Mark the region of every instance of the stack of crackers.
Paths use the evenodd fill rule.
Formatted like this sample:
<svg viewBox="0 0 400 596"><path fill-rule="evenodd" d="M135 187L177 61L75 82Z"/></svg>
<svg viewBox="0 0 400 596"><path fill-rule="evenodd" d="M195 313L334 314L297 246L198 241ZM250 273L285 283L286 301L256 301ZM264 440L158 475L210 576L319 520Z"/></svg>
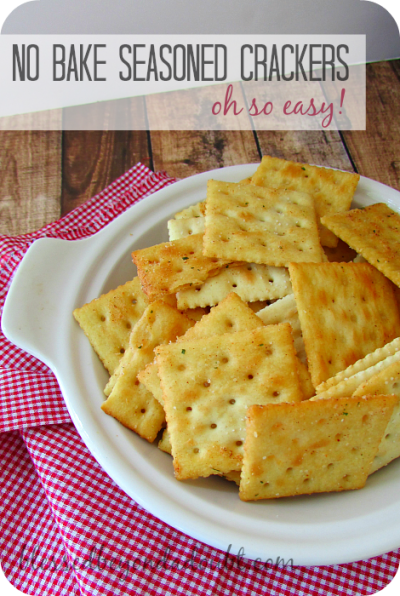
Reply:
<svg viewBox="0 0 400 596"><path fill-rule="evenodd" d="M237 183L209 180L206 200L175 215L168 225L170 241L131 253L139 276L73 312L76 318L109 373L102 410L151 443L157 439L159 448L172 455L176 479L181 480L217 475L239 484L239 496L244 501L362 488L370 474L400 456L400 318L397 298L400 285L400 216L384 204L350 210L359 175L265 156L253 177Z"/></svg>

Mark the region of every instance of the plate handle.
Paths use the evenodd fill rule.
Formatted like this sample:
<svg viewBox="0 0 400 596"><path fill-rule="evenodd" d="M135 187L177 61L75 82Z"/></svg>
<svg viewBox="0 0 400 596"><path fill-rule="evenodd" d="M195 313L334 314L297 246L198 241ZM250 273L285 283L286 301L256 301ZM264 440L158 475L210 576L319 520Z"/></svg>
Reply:
<svg viewBox="0 0 400 596"><path fill-rule="evenodd" d="M34 242L25 255L15 274L5 302L2 318L2 332L13 343L44 362L54 370L62 349L62 335L68 331L61 328L62 315L70 302L69 289L74 272L80 269L82 258L82 245L85 241L71 241L49 238L43 238Z"/></svg>

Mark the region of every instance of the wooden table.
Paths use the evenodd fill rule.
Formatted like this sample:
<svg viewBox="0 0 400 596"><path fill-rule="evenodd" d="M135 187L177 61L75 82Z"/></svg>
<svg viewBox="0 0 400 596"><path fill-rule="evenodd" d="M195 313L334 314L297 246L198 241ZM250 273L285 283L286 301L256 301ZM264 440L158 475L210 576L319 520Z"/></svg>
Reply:
<svg viewBox="0 0 400 596"><path fill-rule="evenodd" d="M367 64L367 131L328 132L266 131L254 133L250 131L185 132L163 131L105 131L76 132L46 131L0 132L0 234L15 235L33 231L65 214L101 190L130 167L140 161L154 170L165 170L169 175L182 178L207 170L237 164L256 162L265 154L355 171L400 190L400 60Z"/></svg>

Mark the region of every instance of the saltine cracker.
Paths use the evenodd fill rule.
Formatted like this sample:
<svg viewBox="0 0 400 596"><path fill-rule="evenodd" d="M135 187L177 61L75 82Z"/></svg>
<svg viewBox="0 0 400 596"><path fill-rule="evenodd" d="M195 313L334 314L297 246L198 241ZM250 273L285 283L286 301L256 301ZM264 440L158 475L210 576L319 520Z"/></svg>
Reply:
<svg viewBox="0 0 400 596"><path fill-rule="evenodd" d="M175 293L192 285L201 285L211 275L215 274L222 266L226 266L230 261L217 258L209 258L202 255L203 238L202 233L136 251L132 253L133 260L136 265L143 290L151 302L166 295Z"/></svg>
<svg viewBox="0 0 400 596"><path fill-rule="evenodd" d="M322 262L323 252L320 244L313 200L308 194L284 189L274 190L255 186L209 180L207 187L206 216L206 227L204 237L204 254L210 257L219 257L234 261L243 261L280 267L286 267L291 262Z"/></svg>
<svg viewBox="0 0 400 596"><path fill-rule="evenodd" d="M160 300L149 305L132 331L129 346L121 361L119 375L108 398L102 405L103 411L117 419L125 426L131 429L150 442L154 440L165 422L164 411L162 407L149 391L140 383L137 377L139 372L154 358L154 348L162 343L173 341L180 335L184 334L194 323L175 309Z"/></svg>
<svg viewBox="0 0 400 596"><path fill-rule="evenodd" d="M343 398L312 402L307 402L250 407L247 414L246 438L239 497L246 501L324 492L339 491L362 488L366 481L381 438L398 400L397 396L371 396L355 398Z"/></svg>
<svg viewBox="0 0 400 596"><path fill-rule="evenodd" d="M242 463L243 445L245 437L245 415L249 405L286 401L300 401L302 397L298 375L298 368L289 323L258 328L254 330L182 342L158 347L156 352L174 461L175 475L179 480L212 475L216 471L224 474L232 470L240 471Z"/></svg>
<svg viewBox="0 0 400 596"><path fill-rule="evenodd" d="M253 329L263 326L262 322L259 318L235 293L231 292L219 305L211 309L210 313L204 316L195 326L191 328L182 336L176 342L198 339ZM138 378L155 397L161 405L164 405L157 364L154 362L150 364L140 373Z"/></svg>
<svg viewBox="0 0 400 596"><path fill-rule="evenodd" d="M312 381L315 387L362 358L367 354L384 345L400 335L400 317L391 282L372 266L367 263L291 263L289 267L293 290L295 297Z"/></svg>
<svg viewBox="0 0 400 596"><path fill-rule="evenodd" d="M270 267L266 265L244 263L233 266L226 265L215 275L206 280L200 287L193 286L177 293L178 308L182 310L199 306L213 306L221 302L232 290L241 297L244 302L251 302L277 299L292 293L289 274L287 269L282 267Z"/></svg>
<svg viewBox="0 0 400 596"><path fill-rule="evenodd" d="M343 214L337 214L323 218L324 224L340 238L346 242L372 265L380 271L394 283L400 287L400 215L383 203L377 203L362 209L355 209Z"/></svg>
<svg viewBox="0 0 400 596"><path fill-rule="evenodd" d="M73 315L88 338L90 343L111 376L118 365L121 358L128 346L130 333L135 324L139 320L148 304L147 296L142 291L139 279L137 277L132 280L83 306L74 310Z"/></svg>
<svg viewBox="0 0 400 596"><path fill-rule="evenodd" d="M299 163L284 160L276 157L264 156L257 170L252 178L252 184L273 188L285 188L309 193L313 198L319 224L321 242L323 246L333 247L337 246L337 237L320 222L321 218L328 214L347 211L350 207L360 176L357 174Z"/></svg>

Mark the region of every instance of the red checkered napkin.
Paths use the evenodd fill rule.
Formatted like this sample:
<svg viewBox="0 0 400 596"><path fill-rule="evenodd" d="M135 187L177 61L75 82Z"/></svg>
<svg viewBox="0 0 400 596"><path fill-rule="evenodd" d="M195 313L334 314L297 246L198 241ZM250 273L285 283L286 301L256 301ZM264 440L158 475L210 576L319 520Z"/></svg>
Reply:
<svg viewBox="0 0 400 596"><path fill-rule="evenodd" d="M205 595L316 595L320 596L373 594L385 587L394 577L400 562L400 551L348 565L315 568L291 567L289 561L269 561L255 563L233 553L223 552L205 545L171 528L148 513L119 489L100 467L88 451L71 422L54 376L42 363L13 346L1 334L0 339L0 524L1 565L6 576L12 584L25 593L39 595L99 595L103 596L172 594ZM104 191L60 220L35 233L15 238L1 238L0 303L1 308L13 273L32 241L44 236L74 239L89 235L97 231L135 202L175 181L164 174L156 174L139 164Z"/></svg>

